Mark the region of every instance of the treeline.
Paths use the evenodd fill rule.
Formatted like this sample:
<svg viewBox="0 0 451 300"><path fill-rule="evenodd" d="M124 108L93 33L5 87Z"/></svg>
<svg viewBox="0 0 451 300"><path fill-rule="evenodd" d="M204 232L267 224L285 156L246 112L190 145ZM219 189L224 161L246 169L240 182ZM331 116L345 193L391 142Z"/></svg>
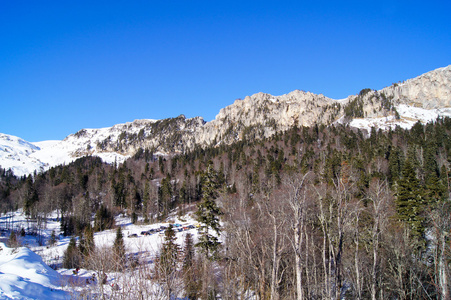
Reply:
<svg viewBox="0 0 451 300"><path fill-rule="evenodd" d="M264 140L242 140L232 145L197 149L188 153L170 157L156 156L148 150L142 149L131 159L120 165L109 165L94 157L82 158L69 165L55 167L46 172L18 179L5 171L1 172L1 209L5 212L22 208L35 224L45 224L46 216L57 210L60 219L62 232L67 235L81 234L93 220L96 231L114 227L114 216L120 213L128 214L134 222L152 222L164 219L172 211L183 215L186 211L201 209L207 195L213 195L223 226L219 231L224 241L217 254L202 256L208 262L195 269L204 281L190 286L191 294L205 298L216 293L227 299L241 298L253 291L261 299L338 299L343 297L362 299L449 299L451 207L449 197L451 146L451 119L445 118L426 125L417 122L410 131L399 128L385 132L372 129L369 133L342 125L330 126L297 127Z"/></svg>

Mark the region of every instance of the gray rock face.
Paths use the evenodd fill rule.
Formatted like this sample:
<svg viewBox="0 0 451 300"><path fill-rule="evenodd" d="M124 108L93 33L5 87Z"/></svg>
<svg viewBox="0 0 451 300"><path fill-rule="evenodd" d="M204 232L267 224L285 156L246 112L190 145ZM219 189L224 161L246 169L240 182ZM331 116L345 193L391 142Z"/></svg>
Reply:
<svg viewBox="0 0 451 300"><path fill-rule="evenodd" d="M362 90L360 94L350 96L346 99L338 101L324 96L298 90L279 96L275 96L264 93L258 93L247 97L243 100L237 100L232 104L220 110L215 119L210 122L206 122L200 117L187 119L182 115L176 118L160 120L138 120L131 123L112 126L111 131L116 133L102 139L90 137L91 140L96 139L96 152L116 152L125 155L133 155L139 148L148 149L165 153L182 153L197 147L214 146L222 144L229 144L242 139L256 139L268 137L277 132L286 130L293 126L311 126L315 124L322 124L329 125L344 117L348 118L370 118L385 117L395 114L396 106L402 104L429 109L451 107L451 65L427 73L399 84L395 84L379 91L369 90Z"/></svg>
<svg viewBox="0 0 451 300"><path fill-rule="evenodd" d="M438 116L451 116L451 65L424 74L416 78L387 87L379 91L364 89L357 95L353 95L341 100L334 100L324 96L298 90L279 96L262 93L255 94L221 109L215 119L207 123L200 117L187 119L184 115L174 118L159 120L139 120L106 128L94 129L83 129L76 133L70 135L62 141L42 142L46 149L23 151L23 143L12 143L16 146L3 147L4 155L0 157L0 165L7 166L22 174L31 173L37 168L43 169L56 165L69 162L86 155L96 155L108 162L121 162L142 150L168 155L187 152L198 147L217 146L245 139L252 140L269 137L277 132L288 130L293 126L311 126L315 124L329 125L338 122L345 122L354 127L365 129L372 127L386 129L398 125L408 129L417 121L433 121Z"/></svg>
<svg viewBox="0 0 451 300"><path fill-rule="evenodd" d="M206 124L199 131L196 135L197 142L204 145L217 141L224 143L228 143L245 138L262 138L272 136L275 132L286 130L293 126L310 126L316 123L330 123L334 121L340 110L340 106L338 102L322 95L318 95L308 92L296 90L288 94L277 96L273 96L269 94L259 93L247 97L243 100L237 100L231 105L221 109L219 113L214 120Z"/></svg>
<svg viewBox="0 0 451 300"><path fill-rule="evenodd" d="M437 69L433 71L424 74L418 77L411 79L399 84L395 84L382 90L387 96L392 97L396 103L419 107L427 109L436 109L451 106L451 65L446 67Z"/></svg>

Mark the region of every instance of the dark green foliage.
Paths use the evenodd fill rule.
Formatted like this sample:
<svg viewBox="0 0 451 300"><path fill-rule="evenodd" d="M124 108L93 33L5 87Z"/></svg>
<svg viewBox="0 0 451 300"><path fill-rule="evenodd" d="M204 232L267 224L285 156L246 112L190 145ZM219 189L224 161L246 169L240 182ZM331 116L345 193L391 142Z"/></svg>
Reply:
<svg viewBox="0 0 451 300"><path fill-rule="evenodd" d="M402 174L402 178L398 181L396 195L396 200L397 212L399 219L409 224L414 234L418 236L421 236L424 230L422 212L423 214L424 206L423 190L416 176L415 170L413 168L411 162L407 159Z"/></svg>
<svg viewBox="0 0 451 300"><path fill-rule="evenodd" d="M219 216L221 215L221 211L214 200L218 197L218 191L219 187L217 181L217 173L213 168L213 164L209 163L206 170L203 174L202 179L202 202L198 205L198 209L196 213L197 221L202 224L199 233L200 233L199 240L196 246L200 248L207 258L213 260L218 258L218 252L220 243L218 237L220 234L220 229ZM217 234L215 235L211 234L211 230Z"/></svg>
<svg viewBox="0 0 451 300"><path fill-rule="evenodd" d="M124 267L125 261L125 255L126 251L125 250L125 246L121 227L120 226L117 228L115 240L113 246L113 250L114 260L116 263L116 267L119 271L120 270Z"/></svg>
<svg viewBox="0 0 451 300"><path fill-rule="evenodd" d="M64 236L70 236L75 234L77 229L77 221L75 216L70 215L64 216L64 214L61 218L61 231L62 231Z"/></svg>
<svg viewBox="0 0 451 300"><path fill-rule="evenodd" d="M394 148L390 147L390 151L388 153L388 172L388 178L389 182L393 184L395 182L400 178L403 162L400 149L397 147Z"/></svg>
<svg viewBox="0 0 451 300"><path fill-rule="evenodd" d="M200 283L198 276L199 270L198 272L195 257L195 252L193 238L192 234L186 233L183 251L182 272L185 295L190 300L198 299L199 295Z"/></svg>
<svg viewBox="0 0 451 300"><path fill-rule="evenodd" d="M69 269L75 268L79 268L81 267L82 259L78 247L77 249L76 241L75 237L72 237L69 242L68 246L64 254L63 261L63 267Z"/></svg>
<svg viewBox="0 0 451 300"><path fill-rule="evenodd" d="M94 224L94 230L97 231L103 231L107 229L111 229L114 225L114 217L112 213L103 205L101 205L99 209L97 211L95 215Z"/></svg>
<svg viewBox="0 0 451 300"><path fill-rule="evenodd" d="M159 272L166 274L172 273L177 267L178 257L179 246L176 242L176 236L171 223L165 231L164 241L161 247L159 261Z"/></svg>
<svg viewBox="0 0 451 300"><path fill-rule="evenodd" d="M51 235L49 241L49 245L52 246L56 244L57 242L57 238L56 234L54 230L52 230Z"/></svg>
<svg viewBox="0 0 451 300"><path fill-rule="evenodd" d="M34 205L39 201L39 197L35 186L33 182L33 179L31 175L29 175L26 180L25 185L25 199L24 210L27 216L31 216Z"/></svg>
<svg viewBox="0 0 451 300"><path fill-rule="evenodd" d="M158 191L158 204L160 209L161 215L160 213L160 218L162 218L168 215L171 209L174 207L173 190L171 182L171 178L167 175L161 182L161 184Z"/></svg>
<svg viewBox="0 0 451 300"><path fill-rule="evenodd" d="M94 231L92 227L91 226L87 226L84 230L83 234L80 235L79 242L79 250L80 254L84 257L86 257L94 253L95 249L94 235Z"/></svg>
<svg viewBox="0 0 451 300"><path fill-rule="evenodd" d="M360 96L355 98L355 99L351 101L346 105L344 109L345 117L348 118L362 118L364 117L363 108L363 101Z"/></svg>

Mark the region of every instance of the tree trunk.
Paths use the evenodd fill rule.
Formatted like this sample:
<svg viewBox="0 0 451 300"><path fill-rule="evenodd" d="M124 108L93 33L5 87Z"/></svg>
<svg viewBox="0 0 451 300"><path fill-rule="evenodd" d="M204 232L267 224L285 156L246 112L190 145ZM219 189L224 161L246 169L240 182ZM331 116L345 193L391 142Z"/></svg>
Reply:
<svg viewBox="0 0 451 300"><path fill-rule="evenodd" d="M301 221L298 216L296 216L295 233L295 261L296 281L297 299L300 300L304 299L303 293L302 280L302 275L301 254L301 250L303 239L303 233Z"/></svg>
<svg viewBox="0 0 451 300"><path fill-rule="evenodd" d="M446 300L446 299L450 299L449 282L449 274L447 274L447 268L445 258L446 240L444 235L443 232L440 236L440 242L438 242L442 245L440 247L439 266L439 284L441 296L441 299Z"/></svg>
<svg viewBox="0 0 451 300"><path fill-rule="evenodd" d="M279 259L277 251L278 245L278 237L277 226L275 217L271 216L273 217L273 227L274 233L273 231L274 236L272 256L272 262L271 283L271 299L273 300L277 300L279 297L277 289L278 275L278 265Z"/></svg>

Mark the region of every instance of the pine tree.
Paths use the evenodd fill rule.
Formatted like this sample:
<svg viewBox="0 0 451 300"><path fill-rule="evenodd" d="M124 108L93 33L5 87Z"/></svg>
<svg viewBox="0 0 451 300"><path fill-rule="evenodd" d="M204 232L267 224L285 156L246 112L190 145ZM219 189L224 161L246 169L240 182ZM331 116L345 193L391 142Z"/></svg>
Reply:
<svg viewBox="0 0 451 300"><path fill-rule="evenodd" d="M176 243L176 235L171 224L165 232L165 238L160 250L160 256L157 265L157 271L158 277L162 283L165 287L168 299L171 299L171 295L175 287L175 280L177 271L178 253L179 247Z"/></svg>
<svg viewBox="0 0 451 300"><path fill-rule="evenodd" d="M125 263L125 248L122 231L120 225L117 229L116 233L116 237L113 246L113 250L118 270L122 269Z"/></svg>
<svg viewBox="0 0 451 300"><path fill-rule="evenodd" d="M162 245L160 257L160 262L162 262L167 269L172 269L176 267L177 260L179 247L176 243L176 237L175 232L173 229L172 225L170 224L168 228L165 231L165 235L164 242Z"/></svg>
<svg viewBox="0 0 451 300"><path fill-rule="evenodd" d="M36 190L35 186L33 182L33 178L30 174L26 179L25 186L25 198L24 208L25 214L30 217L32 213L32 209L34 206L39 200L38 194Z"/></svg>
<svg viewBox="0 0 451 300"><path fill-rule="evenodd" d="M142 211L144 219L144 223L149 223L149 219L148 212L150 204L150 190L149 183L147 180L145 183L143 198L143 206ZM148 166L148 162L146 166L147 168Z"/></svg>
<svg viewBox="0 0 451 300"><path fill-rule="evenodd" d="M216 204L215 200L218 196L217 174L213 168L212 162L210 162L202 177L202 185L201 189L203 201L198 205L198 209L196 213L197 221L202 224L199 231L200 234L199 241L195 246L200 248L207 258L213 260L217 259L219 244L218 236L220 235L220 229L219 216L221 215L221 211ZM215 231L216 235L211 234L211 231Z"/></svg>
<svg viewBox="0 0 451 300"><path fill-rule="evenodd" d="M419 181L416 177L415 171L411 164L410 160L406 160L405 166L402 171L402 178L398 181L396 198L397 214L399 219L407 223L411 227L412 231L416 236L420 236L423 232L423 219L421 215L423 210L423 195L422 188Z"/></svg>
<svg viewBox="0 0 451 300"><path fill-rule="evenodd" d="M85 257L90 255L94 253L95 247L93 229L91 225L88 225L84 230L82 235L80 236L79 245L79 249L81 254Z"/></svg>
<svg viewBox="0 0 451 300"><path fill-rule="evenodd" d="M95 214L94 225L94 230L97 231L104 231L104 230L112 228L114 225L114 218L113 214L109 211L107 207L106 207L102 204Z"/></svg>
<svg viewBox="0 0 451 300"><path fill-rule="evenodd" d="M49 241L49 245L53 246L54 245L56 244L57 240L56 234L54 230L52 230L51 235Z"/></svg>
<svg viewBox="0 0 451 300"><path fill-rule="evenodd" d="M159 188L159 205L161 209L161 216L159 217L163 217L167 216L172 208L173 202L172 204L173 192L173 188L171 183L171 179L168 174L161 182L161 184Z"/></svg>
<svg viewBox="0 0 451 300"><path fill-rule="evenodd" d="M183 277L185 296L191 300L198 299L199 295L199 288L200 286L197 273L196 267L194 246L193 237L191 233L187 233L185 237L184 247L183 252L183 263L182 267L183 273Z"/></svg>
<svg viewBox="0 0 451 300"><path fill-rule="evenodd" d="M63 261L63 267L68 269L75 268L79 268L81 265L81 259L79 249L77 248L76 241L75 237L71 237L67 248L64 254Z"/></svg>

